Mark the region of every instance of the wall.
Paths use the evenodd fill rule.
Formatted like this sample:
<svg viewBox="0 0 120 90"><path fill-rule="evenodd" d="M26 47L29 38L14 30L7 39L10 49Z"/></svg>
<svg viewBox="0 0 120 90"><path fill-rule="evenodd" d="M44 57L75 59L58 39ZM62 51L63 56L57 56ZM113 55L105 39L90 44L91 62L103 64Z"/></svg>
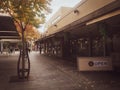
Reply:
<svg viewBox="0 0 120 90"><path fill-rule="evenodd" d="M116 0L83 0L83 2L78 4L78 5L73 8L66 16L64 16L57 22L56 23L57 26L54 26L54 25L48 28L48 30L46 35L48 36L55 33L60 31L61 29L62 28L67 25L85 16L103 7L107 5L108 4L109 4L114 1ZM80 12L78 14L73 12L75 11L73 10L77 10Z"/></svg>

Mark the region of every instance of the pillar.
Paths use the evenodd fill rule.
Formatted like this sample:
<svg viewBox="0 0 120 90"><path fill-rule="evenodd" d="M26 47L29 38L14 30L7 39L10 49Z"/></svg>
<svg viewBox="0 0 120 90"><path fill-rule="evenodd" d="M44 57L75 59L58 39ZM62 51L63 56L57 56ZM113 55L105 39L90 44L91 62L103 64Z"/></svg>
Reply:
<svg viewBox="0 0 120 90"><path fill-rule="evenodd" d="M103 56L105 57L107 53L106 48L106 37L103 37Z"/></svg>
<svg viewBox="0 0 120 90"><path fill-rule="evenodd" d="M1 40L0 45L0 51L2 54L3 50L3 42Z"/></svg>
<svg viewBox="0 0 120 90"><path fill-rule="evenodd" d="M92 54L92 38L90 36L89 41L89 55L91 58Z"/></svg>

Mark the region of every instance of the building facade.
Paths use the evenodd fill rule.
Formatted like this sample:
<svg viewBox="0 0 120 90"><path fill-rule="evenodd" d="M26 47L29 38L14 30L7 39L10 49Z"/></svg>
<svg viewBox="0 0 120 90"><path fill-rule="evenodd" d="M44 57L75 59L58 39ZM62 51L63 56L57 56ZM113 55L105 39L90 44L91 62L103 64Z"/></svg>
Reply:
<svg viewBox="0 0 120 90"><path fill-rule="evenodd" d="M63 17L58 20L52 25L47 29L47 31L46 36L40 39L39 39L38 43L40 51L40 53L53 56L64 57L74 58L81 57L110 57L114 63L113 63L115 67L119 67L120 65L120 47L119 49L120 43L120 18L120 1L118 0L82 0L81 2L72 9L67 12Z"/></svg>

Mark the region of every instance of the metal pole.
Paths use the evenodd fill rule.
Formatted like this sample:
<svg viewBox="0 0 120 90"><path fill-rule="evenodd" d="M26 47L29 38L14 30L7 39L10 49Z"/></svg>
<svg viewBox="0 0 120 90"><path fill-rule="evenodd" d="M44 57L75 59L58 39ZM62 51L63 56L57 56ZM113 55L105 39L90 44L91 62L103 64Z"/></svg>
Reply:
<svg viewBox="0 0 120 90"><path fill-rule="evenodd" d="M24 74L25 66L25 62L24 57L25 51L25 47L24 34L24 28L22 31L22 78L25 78L25 72Z"/></svg>

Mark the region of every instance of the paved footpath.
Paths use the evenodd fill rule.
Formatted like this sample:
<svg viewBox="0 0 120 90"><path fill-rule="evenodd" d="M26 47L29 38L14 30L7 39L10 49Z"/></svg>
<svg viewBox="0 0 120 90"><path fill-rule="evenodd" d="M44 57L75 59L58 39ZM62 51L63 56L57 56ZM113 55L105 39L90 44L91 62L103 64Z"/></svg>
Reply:
<svg viewBox="0 0 120 90"><path fill-rule="evenodd" d="M18 81L11 82L11 79L12 77L18 75L15 73L17 73L16 69L17 65L18 54L14 55L6 56L0 56L0 90L108 90L120 90L120 73L114 72L79 72L77 69L76 63L74 63L69 60L65 60L57 58L49 57L41 55L37 52L32 52L30 53L31 69L30 78L28 81L20 82L16 82Z"/></svg>

